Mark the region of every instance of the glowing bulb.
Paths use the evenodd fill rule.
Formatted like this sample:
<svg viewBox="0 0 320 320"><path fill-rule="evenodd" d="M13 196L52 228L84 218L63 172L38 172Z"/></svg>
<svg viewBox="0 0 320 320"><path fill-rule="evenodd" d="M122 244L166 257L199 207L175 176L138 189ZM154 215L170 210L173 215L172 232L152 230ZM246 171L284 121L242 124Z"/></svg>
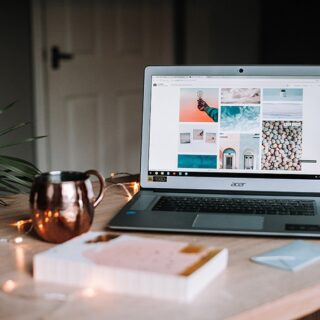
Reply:
<svg viewBox="0 0 320 320"><path fill-rule="evenodd" d="M95 296L96 295L96 291L92 288L87 288L83 289L81 293L83 297L87 298L91 298Z"/></svg>
<svg viewBox="0 0 320 320"><path fill-rule="evenodd" d="M32 219L27 219L25 220L20 220L16 222L11 224L11 226L17 227L18 231L22 231L21 230L25 224L27 224L32 223Z"/></svg>
<svg viewBox="0 0 320 320"><path fill-rule="evenodd" d="M23 238L21 237L18 237L14 238L13 242L14 240L14 243L18 244L23 242Z"/></svg>
<svg viewBox="0 0 320 320"><path fill-rule="evenodd" d="M203 91L202 90L198 90L197 93L198 98L201 99L203 96Z"/></svg>
<svg viewBox="0 0 320 320"><path fill-rule="evenodd" d="M17 228L20 230L23 224L23 221L18 221L16 224Z"/></svg>
<svg viewBox="0 0 320 320"><path fill-rule="evenodd" d="M2 290L7 293L9 293L13 291L17 286L16 282L12 280L7 280L7 282L6 280L2 286Z"/></svg>
<svg viewBox="0 0 320 320"><path fill-rule="evenodd" d="M133 193L136 194L139 190L140 185L139 184L138 182L134 182L133 189Z"/></svg>

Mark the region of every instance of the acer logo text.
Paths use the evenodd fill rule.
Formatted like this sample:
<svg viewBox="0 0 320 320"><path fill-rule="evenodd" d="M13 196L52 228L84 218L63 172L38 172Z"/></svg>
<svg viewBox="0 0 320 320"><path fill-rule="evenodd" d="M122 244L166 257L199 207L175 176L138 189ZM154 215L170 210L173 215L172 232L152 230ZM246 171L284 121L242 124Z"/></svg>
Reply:
<svg viewBox="0 0 320 320"><path fill-rule="evenodd" d="M246 183L242 183L235 182L231 183L231 187L244 187Z"/></svg>

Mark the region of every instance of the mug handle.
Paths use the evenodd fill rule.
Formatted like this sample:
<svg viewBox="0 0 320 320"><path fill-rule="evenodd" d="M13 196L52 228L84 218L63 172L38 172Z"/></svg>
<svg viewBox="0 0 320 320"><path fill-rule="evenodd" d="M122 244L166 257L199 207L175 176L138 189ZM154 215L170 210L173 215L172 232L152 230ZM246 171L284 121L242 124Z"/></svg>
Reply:
<svg viewBox="0 0 320 320"><path fill-rule="evenodd" d="M97 171L92 169L85 172L85 174L89 175L93 175L97 177L99 181L100 185L100 188L99 193L93 205L94 207L95 208L101 201L103 199L105 187L105 180L103 176Z"/></svg>

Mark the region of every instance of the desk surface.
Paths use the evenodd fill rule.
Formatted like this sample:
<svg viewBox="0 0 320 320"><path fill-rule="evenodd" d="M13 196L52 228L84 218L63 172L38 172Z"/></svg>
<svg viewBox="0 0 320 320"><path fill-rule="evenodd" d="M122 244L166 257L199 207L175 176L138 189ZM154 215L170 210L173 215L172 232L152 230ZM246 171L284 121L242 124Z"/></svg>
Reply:
<svg viewBox="0 0 320 320"><path fill-rule="evenodd" d="M133 232L146 237L155 237L174 240L189 241L229 248L230 255L229 264L226 270L212 282L208 286L191 304L184 304L131 296L98 292L91 298L78 295L79 289L36 283L32 279L32 254L48 249L54 245L38 240L34 235L26 235L22 244L7 243L0 243L0 285L10 278L18 282L18 288L10 294L0 291L0 319L60 319L64 318L85 319L171 319L224 319L228 318L237 319L293 319L312 313L320 308L320 269L317 263L298 272L293 273L256 264L249 261L250 257L285 244L293 239L282 239L257 237L172 234L166 233L151 233ZM17 229L9 225L20 219L28 219L28 197L20 195L6 198L9 206L0 208L0 237L14 237L17 233ZM127 200L120 188L111 188L106 192L104 201L97 207L92 230L105 230L108 222ZM73 299L59 301L62 292Z"/></svg>

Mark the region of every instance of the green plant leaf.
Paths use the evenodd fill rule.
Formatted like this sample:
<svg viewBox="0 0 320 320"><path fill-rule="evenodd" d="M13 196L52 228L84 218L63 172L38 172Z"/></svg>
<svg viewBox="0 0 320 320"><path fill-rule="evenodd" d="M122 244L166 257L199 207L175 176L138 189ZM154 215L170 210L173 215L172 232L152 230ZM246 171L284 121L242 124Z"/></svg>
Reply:
<svg viewBox="0 0 320 320"><path fill-rule="evenodd" d="M30 188L32 184L32 182L31 181L27 181L16 176L8 172L2 171L1 171L0 175L5 177L11 181L16 183L17 184L24 186L28 188Z"/></svg>
<svg viewBox="0 0 320 320"><path fill-rule="evenodd" d="M22 162L26 164L28 164L34 167L35 167L32 163L28 161L21 158L14 157L12 156L4 155L0 155L0 158L3 158L7 160L13 161Z"/></svg>
<svg viewBox="0 0 320 320"><path fill-rule="evenodd" d="M18 142L14 143L7 144L3 145L0 145L0 149L9 147L18 145L34 141L38 139L40 139L48 136L45 135L43 136L39 136L31 138L28 138Z"/></svg>
<svg viewBox="0 0 320 320"><path fill-rule="evenodd" d="M12 193L25 192L29 190L32 185L35 175L40 173L39 169L31 163L25 160L16 157L4 156L0 155L0 190L8 193ZM12 143L7 143L0 145L0 149L14 146L30 142L43 138L48 136L38 136L25 139ZM23 122L0 130L0 137L12 132L29 124L31 122ZM15 101L0 109L0 115L2 114L12 107L17 102ZM4 203L0 198L0 203L4 205Z"/></svg>
<svg viewBox="0 0 320 320"><path fill-rule="evenodd" d="M25 173L35 175L41 172L40 171L40 170L36 168L33 164L25 160L24 160L17 158L6 156L0 156L0 166L4 169L6 169L18 172L23 175Z"/></svg>
<svg viewBox="0 0 320 320"><path fill-rule="evenodd" d="M15 101L6 106L0 109L0 114L4 113L4 112L12 107L17 101Z"/></svg>
<svg viewBox="0 0 320 320"><path fill-rule="evenodd" d="M21 192L21 188L18 188L20 187L12 184L13 183L8 182L3 179L0 179L0 190L3 191L13 193L17 193Z"/></svg>
<svg viewBox="0 0 320 320"><path fill-rule="evenodd" d="M10 133L10 132L23 127L31 123L29 122L24 122L19 124L18 124L2 130L0 130L0 136L2 136L8 133Z"/></svg>
<svg viewBox="0 0 320 320"><path fill-rule="evenodd" d="M28 187L23 186L12 183L10 183L7 181L5 182L8 182L8 185L3 184L4 181L2 179L2 181L0 184L0 191L3 192L10 194L24 193L28 193L30 190L30 188Z"/></svg>
<svg viewBox="0 0 320 320"><path fill-rule="evenodd" d="M29 171L25 171L13 166L7 164L5 165L0 164L0 176L3 171L13 173L19 176L21 176L32 180L34 178L35 174L34 172Z"/></svg>

